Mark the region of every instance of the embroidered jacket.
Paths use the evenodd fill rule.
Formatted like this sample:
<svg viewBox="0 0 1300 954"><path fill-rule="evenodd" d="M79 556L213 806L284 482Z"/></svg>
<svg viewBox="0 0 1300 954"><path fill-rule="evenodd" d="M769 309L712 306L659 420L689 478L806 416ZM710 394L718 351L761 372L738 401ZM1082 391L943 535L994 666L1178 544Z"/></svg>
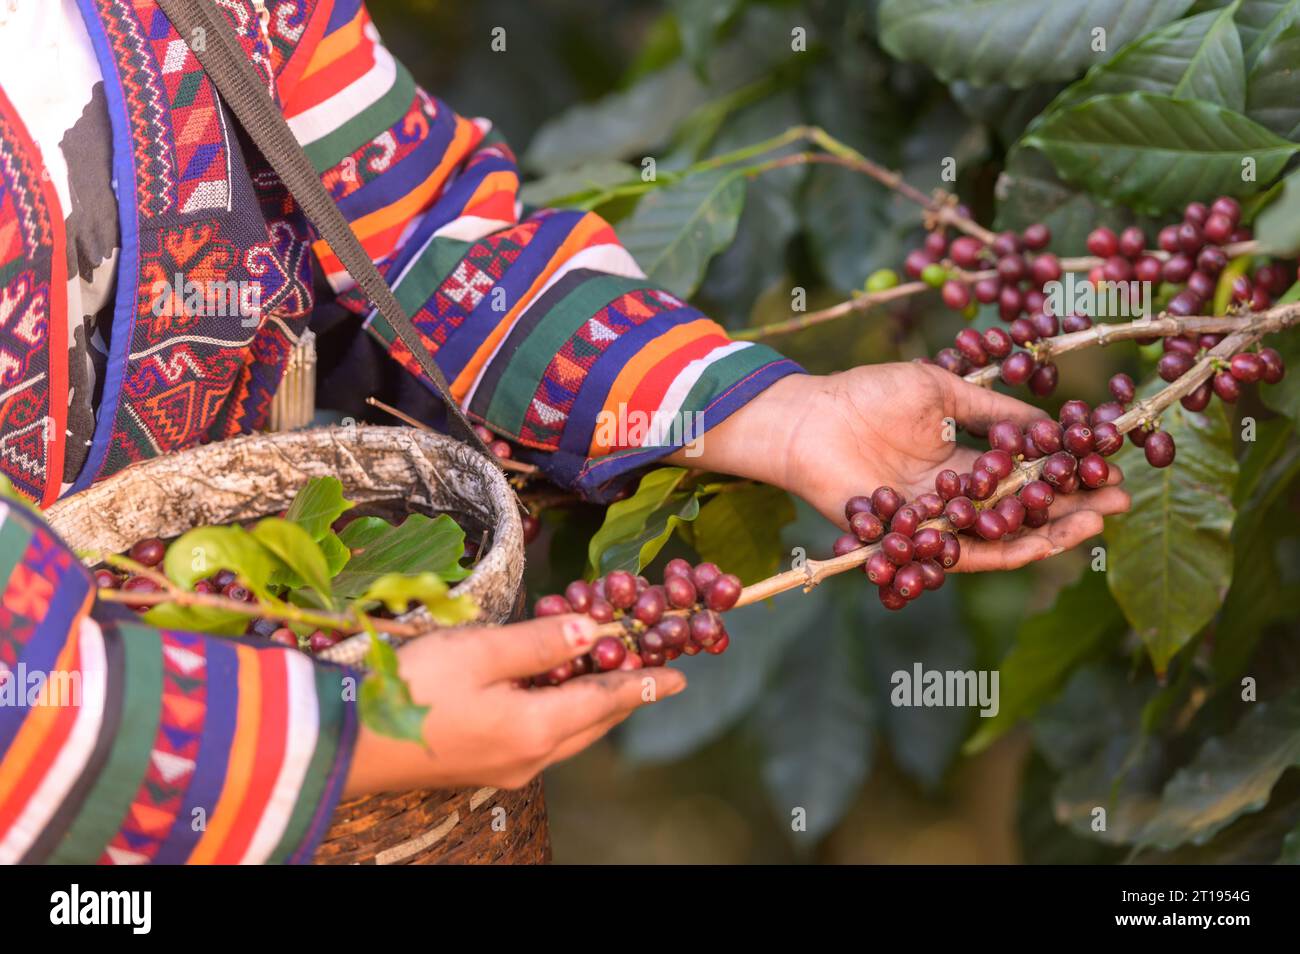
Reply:
<svg viewBox="0 0 1300 954"><path fill-rule="evenodd" d="M79 261L66 230L73 217L18 109L0 89L0 467L23 493L44 504L144 458L263 427L288 354L322 304L313 292L326 287L377 349L420 380L415 362L371 309L264 161L244 139L187 45L152 0L44 0L79 13L102 76L118 227L114 294L96 323L88 319L101 263ZM671 450L682 429L651 429L662 445L616 444L645 430L601 427L602 412L665 421L681 413L712 427L795 366L764 346L730 341L721 327L645 278L606 222L589 212L522 209L515 156L486 121L465 119L422 90L383 47L361 0L268 0L265 26L250 0L214 0L231 21L246 51L359 238L387 278L470 416L519 444L553 480L591 496ZM263 644L152 630L115 608L95 604L87 571L33 514L11 504L0 526L0 678L21 690L25 673L66 672L82 677L78 704L0 707L0 861L217 862L301 861L311 855L339 795L355 731L355 713L339 687L350 674ZM185 283L257 289L254 320L190 306L182 290ZM53 685L34 688L34 699L51 700Z"/></svg>

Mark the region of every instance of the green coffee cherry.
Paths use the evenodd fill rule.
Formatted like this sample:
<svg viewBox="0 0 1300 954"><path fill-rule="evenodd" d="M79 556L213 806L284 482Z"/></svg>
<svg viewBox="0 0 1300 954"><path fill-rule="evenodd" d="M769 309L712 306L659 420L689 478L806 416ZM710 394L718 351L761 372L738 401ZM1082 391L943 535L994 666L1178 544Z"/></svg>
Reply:
<svg viewBox="0 0 1300 954"><path fill-rule="evenodd" d="M937 263L932 263L924 267L921 273L921 280L932 288L940 288L948 278L948 272L945 267Z"/></svg>
<svg viewBox="0 0 1300 954"><path fill-rule="evenodd" d="M880 292L895 287L899 284L899 276L894 270L886 268L878 270L870 275L865 284L865 290L869 293Z"/></svg>

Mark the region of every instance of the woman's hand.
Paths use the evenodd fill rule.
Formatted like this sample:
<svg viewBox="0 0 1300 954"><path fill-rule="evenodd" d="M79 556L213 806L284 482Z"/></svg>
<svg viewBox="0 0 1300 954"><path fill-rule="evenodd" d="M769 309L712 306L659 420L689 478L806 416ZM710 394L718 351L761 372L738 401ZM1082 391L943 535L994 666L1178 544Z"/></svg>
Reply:
<svg viewBox="0 0 1300 954"><path fill-rule="evenodd" d="M829 376L794 375L783 378L725 421L703 434L699 456L679 459L688 466L703 467L771 483L801 497L842 528L847 526L842 509L848 498L888 484L909 498L934 489L934 476L941 470L969 471L979 452L955 443L954 422L981 433L1003 418L1024 426L1045 412L998 392L973 385L940 368L913 362L865 366ZM1102 517L1128 509L1129 496L1116 486L1058 497L1048 524L996 542L963 539L958 571L1014 568L1074 546L1102 531ZM1110 484L1123 478L1112 463Z"/></svg>
<svg viewBox="0 0 1300 954"><path fill-rule="evenodd" d="M587 675L552 688L517 689L512 680L547 671L590 650L596 623L586 616L552 616L510 626L437 633L411 641L398 650L401 674L410 686L414 702L431 707L424 724L425 747L382 736L361 727L345 791L348 796L406 789L487 785L508 788L521 787L549 765L585 749L640 706L677 694L687 686L684 675L672 669L654 668Z"/></svg>

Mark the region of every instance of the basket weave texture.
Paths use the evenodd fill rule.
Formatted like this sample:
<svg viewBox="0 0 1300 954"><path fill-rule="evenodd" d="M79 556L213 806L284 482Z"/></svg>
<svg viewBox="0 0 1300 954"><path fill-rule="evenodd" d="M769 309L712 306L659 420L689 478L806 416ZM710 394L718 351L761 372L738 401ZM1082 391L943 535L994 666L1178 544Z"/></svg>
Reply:
<svg viewBox="0 0 1300 954"><path fill-rule="evenodd" d="M122 552L146 537L172 538L196 526L238 523L282 512L309 478L333 475L340 479L346 497L358 503L394 503L411 511L449 514L490 531L490 547L480 555L472 573L451 591L476 598L482 623L506 623L517 606L523 571L523 531L516 498L498 468L480 454L443 435L402 428L355 426L248 436L142 462L55 504L45 513L55 532L78 551ZM350 800L340 805L315 859L320 863L390 863L495 862L534 863L549 861L550 847L540 778L521 790L469 789L395 793ZM323 656L338 662L358 664L366 649L365 635L343 641ZM421 610L401 618L412 622L427 618Z"/></svg>

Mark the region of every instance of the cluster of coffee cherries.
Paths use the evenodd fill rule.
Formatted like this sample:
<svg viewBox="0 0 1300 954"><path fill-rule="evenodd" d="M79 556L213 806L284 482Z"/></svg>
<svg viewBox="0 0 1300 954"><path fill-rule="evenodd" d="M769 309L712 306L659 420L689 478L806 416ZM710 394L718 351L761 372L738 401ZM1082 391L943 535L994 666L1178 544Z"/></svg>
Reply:
<svg viewBox="0 0 1300 954"><path fill-rule="evenodd" d="M563 595L545 595L537 601L533 614L538 617L581 612L600 623L621 622L623 631L618 636L600 636L589 653L532 678L532 686L556 686L576 676L594 672L660 666L681 656L704 652L720 656L731 643L721 614L734 607L743 589L739 578L706 561L694 566L679 557L666 563L661 584L652 584L644 577L617 569L591 583L576 580L567 586Z"/></svg>
<svg viewBox="0 0 1300 954"><path fill-rule="evenodd" d="M245 635L261 637L276 643L314 653L320 652L336 644L343 637L341 633L317 630L302 638L280 621L259 617L252 617L245 631ZM210 576L196 580L191 590L196 593L221 596L241 602L256 603L257 597L251 590L239 582L235 573L228 570L220 570ZM160 592L163 587L149 576L138 574L123 575L109 567L99 567L94 574L97 589L121 590L127 593L150 594ZM148 538L135 543L126 554L131 560L148 568L157 568L163 563L167 547L162 539ZM148 611L152 604L141 604L132 607L140 614Z"/></svg>
<svg viewBox="0 0 1300 954"><path fill-rule="evenodd" d="M1214 375L1180 400L1185 409L1198 412L1205 409L1214 395L1228 403L1235 403L1241 394L1241 385L1263 381L1272 384L1282 380L1286 372L1284 360L1275 348L1263 348L1256 351L1241 352L1226 359L1217 359ZM1202 356L1203 352L1217 345L1224 336L1215 334L1173 336L1163 339L1163 353L1157 363L1157 373L1164 381L1171 382L1176 381L1190 370ZM1115 379L1111 379L1111 390L1117 397Z"/></svg>

